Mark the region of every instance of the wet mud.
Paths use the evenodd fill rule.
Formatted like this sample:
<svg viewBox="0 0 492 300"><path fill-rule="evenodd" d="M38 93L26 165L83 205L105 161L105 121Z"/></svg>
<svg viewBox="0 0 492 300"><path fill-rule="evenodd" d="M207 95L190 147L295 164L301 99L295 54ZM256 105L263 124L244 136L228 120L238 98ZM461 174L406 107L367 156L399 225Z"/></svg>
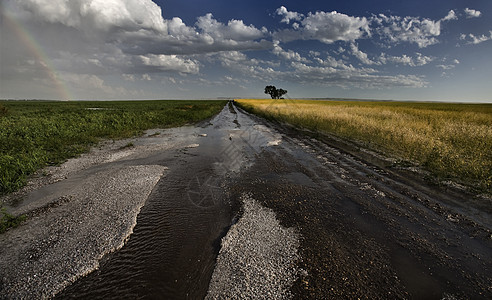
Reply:
<svg viewBox="0 0 492 300"><path fill-rule="evenodd" d="M130 239L122 249L105 257L101 262L99 269L74 283L56 296L59 299L94 299L148 298L155 299L203 299L207 293L222 239L239 216L241 205L239 198L230 194L229 187L232 182L240 182L240 174L254 163L256 153L263 147L264 142L273 140L270 131L246 132L242 130L235 107L230 103L219 115L209 121L187 129L171 129L165 133L191 136L184 148L179 147L160 152L150 157L143 157L139 163L159 164L168 168L166 175L157 183L137 219L137 224ZM251 129L255 123L247 117L242 123L246 129Z"/></svg>
<svg viewBox="0 0 492 300"><path fill-rule="evenodd" d="M295 299L381 298L406 299L487 299L492 296L492 247L491 220L489 212L467 205L479 201L479 197L428 185L415 174L410 177L396 169L381 167L363 160L367 153L358 156L355 150L350 153L276 124L269 124L282 134L282 141L278 146L264 149L254 166L242 175L242 183L234 187L236 192L251 191L254 198L275 211L284 226L298 228L301 236L300 254L301 258L299 267L306 272L301 272L293 288Z"/></svg>
<svg viewBox="0 0 492 300"><path fill-rule="evenodd" d="M110 166L117 168L149 165L165 171L151 191L137 218L133 233L122 248L101 258L98 269L77 280L57 294L56 298L109 299L132 298L163 299L202 299L208 294L210 298L221 298L221 288L230 298L242 298L241 285L253 292L261 283L261 272L255 272L233 288L226 286L233 283L216 269L217 256L225 265L221 267L234 275L239 271L232 261L256 261L254 257L240 258L234 248L234 235L226 236L228 230L242 218L241 199L246 195L273 214L283 228L288 228L298 236L294 282L284 284L289 291L278 291L271 298L291 297L298 299L382 298L389 299L492 299L492 229L491 208L474 195L429 184L417 174L410 174L382 162L356 146L328 139L322 142L291 128L269 122L238 109L231 101L218 116L199 125L149 132L147 136L134 140L135 148L93 165L88 164L83 171L88 177ZM41 216L49 216L51 210L30 192L25 207L30 207ZM68 173L58 184L62 188L72 187L80 173ZM226 240L228 247L223 253L234 253L235 260L220 259L221 245ZM259 240L258 248L272 243ZM215 283L210 291L208 286L213 276ZM96 223L91 230L99 230ZM64 207L63 201L56 205Z"/></svg>

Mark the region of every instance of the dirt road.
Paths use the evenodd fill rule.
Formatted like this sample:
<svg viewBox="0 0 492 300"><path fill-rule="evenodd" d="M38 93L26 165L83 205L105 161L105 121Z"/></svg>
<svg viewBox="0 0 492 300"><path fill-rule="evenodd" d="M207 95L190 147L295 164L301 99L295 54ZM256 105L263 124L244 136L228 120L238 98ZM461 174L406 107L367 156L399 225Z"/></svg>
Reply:
<svg viewBox="0 0 492 300"><path fill-rule="evenodd" d="M415 176L385 165L383 161L340 141L321 142L290 129L270 123L237 109L230 103L216 118L196 126L150 131L143 137L131 140L133 147L123 147L128 141L111 144L49 172L28 190L4 201L18 200L10 208L13 213L27 213L31 216L25 224L0 236L0 298L15 298L28 296L70 298L129 298L194 299L247 298L256 294L268 298L338 299L343 298L492 299L492 206L490 200L430 185Z"/></svg>

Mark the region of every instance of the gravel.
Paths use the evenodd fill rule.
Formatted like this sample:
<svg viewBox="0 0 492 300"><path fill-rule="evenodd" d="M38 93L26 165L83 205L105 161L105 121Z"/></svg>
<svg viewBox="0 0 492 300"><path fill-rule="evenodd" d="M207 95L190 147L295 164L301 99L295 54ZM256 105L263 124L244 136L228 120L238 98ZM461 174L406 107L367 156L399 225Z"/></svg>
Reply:
<svg viewBox="0 0 492 300"><path fill-rule="evenodd" d="M222 239L221 247L206 299L287 299L292 298L290 288L297 277L298 270L297 268L299 240L299 235L294 229L281 226L273 211L262 206L248 194L243 194L241 199L243 203L243 214L239 221L231 227L226 236Z"/></svg>
<svg viewBox="0 0 492 300"><path fill-rule="evenodd" d="M51 204L40 209L20 227L0 235L0 298L17 299L41 299L51 297L78 278L87 274L98 268L99 260L106 254L121 248L135 226L138 213L166 168L158 165L136 165L132 166L116 165L97 172L70 189L56 195L57 199L49 199Z"/></svg>

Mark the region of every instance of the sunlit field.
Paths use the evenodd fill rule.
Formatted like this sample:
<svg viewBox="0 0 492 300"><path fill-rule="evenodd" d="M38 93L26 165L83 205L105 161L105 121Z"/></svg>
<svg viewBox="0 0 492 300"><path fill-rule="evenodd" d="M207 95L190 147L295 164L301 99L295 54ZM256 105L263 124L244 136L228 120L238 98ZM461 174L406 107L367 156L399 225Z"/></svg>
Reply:
<svg viewBox="0 0 492 300"><path fill-rule="evenodd" d="M76 156L88 150L90 146L105 138L117 139L129 137L140 134L146 129L155 128L163 128L193 123L211 117L219 112L224 106L227 101L124 101L62 102L32 101L0 101L0 195L17 190L25 184L27 177L38 169L48 165L58 164L68 158Z"/></svg>
<svg viewBox="0 0 492 300"><path fill-rule="evenodd" d="M236 101L240 106L249 111L277 121L287 123L317 132L330 134L360 143L368 148L379 151L387 155L422 167L441 180L451 179L490 193L492 186L492 104L464 104L364 101L267 100L241 99Z"/></svg>

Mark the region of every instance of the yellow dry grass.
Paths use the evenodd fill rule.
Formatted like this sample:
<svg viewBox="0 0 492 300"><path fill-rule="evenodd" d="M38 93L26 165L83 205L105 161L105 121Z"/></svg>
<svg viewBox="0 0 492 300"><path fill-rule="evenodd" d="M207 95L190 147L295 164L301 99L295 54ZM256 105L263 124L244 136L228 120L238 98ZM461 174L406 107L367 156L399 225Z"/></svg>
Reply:
<svg viewBox="0 0 492 300"><path fill-rule="evenodd" d="M492 185L492 104L474 104L362 101L325 101L303 100L265 100L241 99L236 101L245 109L271 119L319 132L328 133L346 139L354 140L372 149L380 151L387 155L400 158L420 165L441 179L453 179L490 192Z"/></svg>

